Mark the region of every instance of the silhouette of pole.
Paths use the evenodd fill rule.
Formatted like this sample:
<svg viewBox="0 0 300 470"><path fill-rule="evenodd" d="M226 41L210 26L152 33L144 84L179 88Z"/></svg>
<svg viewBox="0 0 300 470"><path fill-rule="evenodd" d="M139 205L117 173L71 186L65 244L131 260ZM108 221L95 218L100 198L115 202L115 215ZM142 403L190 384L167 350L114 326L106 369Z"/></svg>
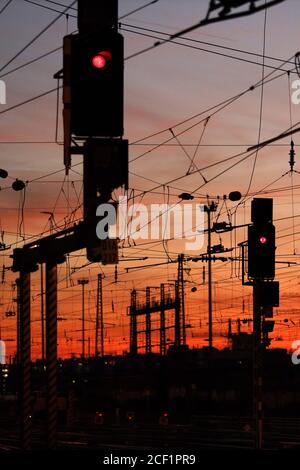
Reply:
<svg viewBox="0 0 300 470"><path fill-rule="evenodd" d="M80 279L79 281L78 279L78 284L82 286L82 354L81 354L83 361L85 357L85 285L88 284L89 281L86 279Z"/></svg>
<svg viewBox="0 0 300 470"><path fill-rule="evenodd" d="M43 265L41 262L40 269L41 295L41 332L42 352L42 361L44 364L45 358L45 321L44 302L44 280Z"/></svg>
<svg viewBox="0 0 300 470"><path fill-rule="evenodd" d="M99 354L99 328L100 330L100 353L102 358L104 355L104 330L103 307L103 298L102 281L103 277L101 272L98 276L97 296L96 319L96 329L95 348L95 352L96 358Z"/></svg>
<svg viewBox="0 0 300 470"><path fill-rule="evenodd" d="M182 254L178 256L178 285L179 289L180 305L180 327L179 325L180 333L180 345L186 345L186 335L185 314L185 308L184 287L184 271L183 267L184 255Z"/></svg>
<svg viewBox="0 0 300 470"><path fill-rule="evenodd" d="M151 304L150 291L150 287L146 287L146 354L151 353L151 313L150 306L151 308L150 302Z"/></svg>
<svg viewBox="0 0 300 470"><path fill-rule="evenodd" d="M57 360L57 267L56 263L47 263L46 264L46 362L47 384L47 445L48 449L55 449L57 444Z"/></svg>
<svg viewBox="0 0 300 470"><path fill-rule="evenodd" d="M166 352L166 339L165 318L165 284L162 283L160 287L160 338L160 354L165 356Z"/></svg>
<svg viewBox="0 0 300 470"><path fill-rule="evenodd" d="M261 449L263 442L263 417L262 374L263 348L261 339L262 331L262 309L258 301L258 283L260 282L255 280L253 286L253 403L254 425L254 444L256 449Z"/></svg>
<svg viewBox="0 0 300 470"><path fill-rule="evenodd" d="M18 367L20 364L20 281L19 277L16 281L17 296L16 300L17 308L17 356L16 356Z"/></svg>
<svg viewBox="0 0 300 470"><path fill-rule="evenodd" d="M24 450L30 449L32 441L32 411L31 380L31 327L30 323L31 317L31 304L30 273L21 271L19 279L20 305L20 397L21 411L20 415L21 433L21 448Z"/></svg>
<svg viewBox="0 0 300 470"><path fill-rule="evenodd" d="M181 332L180 323L180 306L181 308L180 301L180 292L179 283L177 279L175 282L175 320L174 347L179 348L181 343L180 340L180 330Z"/></svg>
<svg viewBox="0 0 300 470"><path fill-rule="evenodd" d="M207 221L208 243L207 247L208 269L208 323L209 329L208 334L209 344L209 348L212 349L213 345L213 330L212 307L212 273L211 238L211 213L216 211L217 206L213 201L212 203L204 207L204 209L207 214Z"/></svg>
<svg viewBox="0 0 300 470"><path fill-rule="evenodd" d="M133 289L131 293L131 297L130 316L130 353L135 355L136 353L137 355L137 318L136 314L137 304L137 293L135 289Z"/></svg>

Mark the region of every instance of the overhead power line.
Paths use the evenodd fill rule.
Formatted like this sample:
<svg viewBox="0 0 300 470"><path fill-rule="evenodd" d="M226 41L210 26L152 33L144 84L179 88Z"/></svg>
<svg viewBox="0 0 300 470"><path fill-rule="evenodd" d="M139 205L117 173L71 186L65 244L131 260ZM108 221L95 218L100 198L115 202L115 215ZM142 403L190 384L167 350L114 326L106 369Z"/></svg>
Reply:
<svg viewBox="0 0 300 470"><path fill-rule="evenodd" d="M4 5L0 11L0 15L3 13L12 2L14 0L8 0L6 4Z"/></svg>
<svg viewBox="0 0 300 470"><path fill-rule="evenodd" d="M48 3L63 7L64 8L67 6L64 4L62 4L53 0L44 0ZM76 11L77 11L77 8L73 7L69 7L69 9Z"/></svg>
<svg viewBox="0 0 300 470"><path fill-rule="evenodd" d="M38 100L38 99L48 95L57 91L57 87L42 93L31 98L5 109L6 110L0 111L0 115L4 114L15 109L20 107L24 105L32 102ZM62 88L61 86L60 88Z"/></svg>
<svg viewBox="0 0 300 470"><path fill-rule="evenodd" d="M75 4L77 0L74 0L71 4L70 6L66 7L64 11L61 13L55 18L44 28L28 42L25 46L21 48L21 50L17 53L4 65L0 68L0 72L1 72L25 51L34 43L60 19L68 10L69 8Z"/></svg>
<svg viewBox="0 0 300 470"><path fill-rule="evenodd" d="M59 51L62 50L62 47L58 47L31 60L12 69L0 75L0 78L2 78L23 68L47 57L54 53Z"/></svg>
<svg viewBox="0 0 300 470"><path fill-rule="evenodd" d="M133 54L130 58L136 57L140 55L148 52L160 46L164 45L197 29L206 25L213 23L242 17L247 16L277 4L281 3L286 0L270 0L269 5L262 5L250 10L235 13L225 16L221 17L219 16L215 18L211 19L207 17L199 22L176 33L168 36L167 38L157 38L158 40L154 44L139 51Z"/></svg>
<svg viewBox="0 0 300 470"><path fill-rule="evenodd" d="M177 40L173 40L168 41L169 43L189 48L191 49L209 53L226 58L228 58L251 64L261 66L262 68L263 64L262 63L247 59L227 54L211 50L206 49L189 44L184 43ZM121 30L134 34L155 39L161 39L153 34L152 34L135 31L131 30L127 28L121 27ZM265 64L264 66L273 70L280 70L280 68L272 65ZM126 60L129 60L141 54L139 53L134 53L126 57ZM160 33L163 34L165 33Z"/></svg>
<svg viewBox="0 0 300 470"><path fill-rule="evenodd" d="M144 9L149 6L154 4L158 2L160 0L152 0L146 4L131 11L126 14L125 14L120 17L119 16L119 20L123 19L127 17Z"/></svg>
<svg viewBox="0 0 300 470"><path fill-rule="evenodd" d="M295 61L289 60L285 61L285 59L272 56L263 55L263 54L256 53L242 49L235 48L205 41L192 38L188 37L182 37L181 40L190 42L198 44L201 44L218 48L238 53L245 54L264 59L269 59L274 61L285 62L286 64L295 65ZM137 26L133 24L121 23L121 27L123 26L128 27L139 30L149 32L166 36L170 35L164 31L156 30L144 27Z"/></svg>
<svg viewBox="0 0 300 470"><path fill-rule="evenodd" d="M148 7L158 2L160 0L153 0L119 17L119 20L123 19ZM47 6L36 2L32 0L24 0L25 2L30 3L37 6L54 12L61 13L61 11L53 8L54 7ZM52 5L60 6L60 7L64 8L67 6L57 2L49 0L45 0ZM66 15L73 18L77 18L77 15L72 14L68 13L63 13ZM71 7L69 7L69 9L77 12L77 8Z"/></svg>
<svg viewBox="0 0 300 470"><path fill-rule="evenodd" d="M58 13L63 13L59 10L55 9L54 8L43 5L32 0L22 0L25 1L27 3L32 4L34 5L50 11ZM69 13L64 13L65 15L73 18L77 18L78 17Z"/></svg>

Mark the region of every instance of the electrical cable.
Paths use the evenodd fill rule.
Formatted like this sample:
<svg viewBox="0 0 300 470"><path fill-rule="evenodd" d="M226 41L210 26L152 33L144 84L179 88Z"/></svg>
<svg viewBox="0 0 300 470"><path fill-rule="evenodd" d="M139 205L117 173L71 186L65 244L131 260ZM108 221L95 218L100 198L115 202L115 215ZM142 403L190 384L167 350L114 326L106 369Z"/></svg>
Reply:
<svg viewBox="0 0 300 470"><path fill-rule="evenodd" d="M260 145L261 140L262 124L263 111L264 93L265 66L265 61L266 39L267 17L267 8L264 15L263 38L263 54L262 75L261 84L262 82L261 91L260 102L259 119L258 140L257 145ZM254 176L256 166L259 152L259 147L258 147L255 155L253 165L250 176L250 180L244 197L239 204L242 204L244 199L246 198L250 191ZM265 0L265 5L267 1Z"/></svg>
<svg viewBox="0 0 300 470"><path fill-rule="evenodd" d="M32 0L22 0L25 1L27 3L35 5L53 12L60 13L62 13L62 12L56 9L49 7L46 6L38 3ZM77 19L77 16L67 13L63 13L65 16L69 16Z"/></svg>
<svg viewBox="0 0 300 470"><path fill-rule="evenodd" d="M123 19L127 17L144 9L149 6L154 4L158 2L160 0L152 0L146 4L135 9L131 11L126 14L125 14L120 17L119 16L119 20Z"/></svg>
<svg viewBox="0 0 300 470"><path fill-rule="evenodd" d="M26 104L32 103L33 102L41 98L49 95L55 92L57 92L57 87L42 93L24 101L5 109L2 111L0 111L0 115L6 114L8 112L16 109Z"/></svg>
<svg viewBox="0 0 300 470"><path fill-rule="evenodd" d="M69 8L75 4L77 0L74 0L69 7L65 7L67 8L55 18L45 27L36 35L24 46L20 49L18 53L17 53L4 65L0 68L0 73L17 58L33 44L47 31L62 17Z"/></svg>
<svg viewBox="0 0 300 470"><path fill-rule="evenodd" d="M293 56L286 62L284 59L252 52L246 50L234 48L218 44L192 38L186 36L179 39L194 43L206 45L234 52L238 52L238 53L250 55L256 57L267 59L280 62L284 62L291 65L295 66L295 61L292 61ZM151 29L130 24L121 23L121 27L123 26L141 30L157 34L168 36L168 34L163 31Z"/></svg>
<svg viewBox="0 0 300 470"><path fill-rule="evenodd" d="M3 13L12 2L14 0L8 0L6 4L0 9L0 15Z"/></svg>
<svg viewBox="0 0 300 470"><path fill-rule="evenodd" d="M209 50L199 47L194 46L190 44L186 44L175 40L169 40L170 44L173 44L189 48L191 49L209 53L226 58L234 59L242 62L249 63L249 64L262 66L263 64L247 59L211 50ZM159 37L152 35L135 31L130 30L122 27L121 30L134 34L155 39L160 39ZM136 56L141 54L141 52L135 53L126 56L125 60L129 60L136 57ZM278 67L266 64L264 66L271 69L275 71L280 70ZM154 48L151 46L146 49L142 52L146 52Z"/></svg>

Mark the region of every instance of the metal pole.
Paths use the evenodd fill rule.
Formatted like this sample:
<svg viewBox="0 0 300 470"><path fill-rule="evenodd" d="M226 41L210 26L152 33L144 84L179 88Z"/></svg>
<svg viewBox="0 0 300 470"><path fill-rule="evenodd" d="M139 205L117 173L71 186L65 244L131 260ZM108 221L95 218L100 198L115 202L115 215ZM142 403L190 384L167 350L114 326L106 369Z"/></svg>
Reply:
<svg viewBox="0 0 300 470"><path fill-rule="evenodd" d="M17 356L16 356L18 367L20 364L20 279L17 279L16 282L17 296L16 300L17 308Z"/></svg>
<svg viewBox="0 0 300 470"><path fill-rule="evenodd" d="M82 287L82 358L84 361L85 355L85 295L84 297L85 291L85 287L84 289L85 284L83 282Z"/></svg>
<svg viewBox="0 0 300 470"><path fill-rule="evenodd" d="M103 277L101 272L98 276L97 299L96 324L96 328L95 351L95 355L98 356L99 354L98 342L99 336L99 327L100 329L100 353L102 358L104 355L104 330L103 307L103 298L102 281Z"/></svg>
<svg viewBox="0 0 300 470"><path fill-rule="evenodd" d="M103 290L102 279L102 275L100 275L100 293L99 291L100 297L100 337L101 343L100 347L101 349L101 353L102 359L104 356L104 327L103 308Z"/></svg>
<svg viewBox="0 0 300 470"><path fill-rule="evenodd" d="M160 295L161 299L160 300L160 354L165 356L166 352L166 340L165 319L165 285L162 283L160 287Z"/></svg>
<svg viewBox="0 0 300 470"><path fill-rule="evenodd" d="M130 318L130 353L133 354L137 354L137 320L136 311L137 293L135 289L131 291L131 297Z"/></svg>
<svg viewBox="0 0 300 470"><path fill-rule="evenodd" d="M80 279L79 281L78 279L78 284L82 286L82 354L81 354L83 361L85 357L85 285L88 284L89 281L86 279Z"/></svg>
<svg viewBox="0 0 300 470"><path fill-rule="evenodd" d="M180 346L180 330L181 332L180 323L180 294L179 283L177 279L175 282L175 333L174 346L177 348L181 347Z"/></svg>
<svg viewBox="0 0 300 470"><path fill-rule="evenodd" d="M211 207L206 205L207 219L208 241L207 251L208 255L208 312L209 334L209 348L212 349L213 345L213 340L212 317L212 269L211 246Z"/></svg>
<svg viewBox="0 0 300 470"><path fill-rule="evenodd" d="M261 321L261 308L258 303L257 290L257 281L254 281L253 288L253 402L254 424L254 444L256 449L261 449L263 440L263 415L262 392L262 351L261 332L262 328Z"/></svg>
<svg viewBox="0 0 300 470"><path fill-rule="evenodd" d="M47 386L47 447L50 449L55 449L57 444L57 265L54 263L46 263L46 364Z"/></svg>
<svg viewBox="0 0 300 470"><path fill-rule="evenodd" d="M182 345L186 345L186 336L185 315L185 308L184 287L184 276L183 265L184 255L182 254L178 256L178 280L180 296L180 317L181 315L180 327L181 331L180 332L180 344Z"/></svg>
<svg viewBox="0 0 300 470"><path fill-rule="evenodd" d="M31 384L31 331L30 326L31 314L30 297L31 299L30 286L30 273L20 272L19 285L20 319L20 397L21 411L20 415L21 421L21 445L22 449L30 449L32 437L32 407Z"/></svg>
<svg viewBox="0 0 300 470"><path fill-rule="evenodd" d="M40 273L41 279L40 277L41 287L41 331L42 351L42 361L44 365L45 357L45 324L44 305L44 281L43 264L41 264L40 267Z"/></svg>
<svg viewBox="0 0 300 470"><path fill-rule="evenodd" d="M149 353L151 353L151 320L150 301L150 287L146 287L146 354Z"/></svg>
<svg viewBox="0 0 300 470"><path fill-rule="evenodd" d="M239 317L237 320L237 332L239 336L241 332L241 321Z"/></svg>

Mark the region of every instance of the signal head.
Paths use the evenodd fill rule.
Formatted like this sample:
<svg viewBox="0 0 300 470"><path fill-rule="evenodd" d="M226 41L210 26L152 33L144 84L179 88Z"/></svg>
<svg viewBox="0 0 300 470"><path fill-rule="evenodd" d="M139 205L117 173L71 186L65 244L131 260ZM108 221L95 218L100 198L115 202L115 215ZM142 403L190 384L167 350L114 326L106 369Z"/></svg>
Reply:
<svg viewBox="0 0 300 470"><path fill-rule="evenodd" d="M92 58L92 64L94 68L101 69L105 68L108 62L112 57L112 55L110 51L101 51Z"/></svg>

